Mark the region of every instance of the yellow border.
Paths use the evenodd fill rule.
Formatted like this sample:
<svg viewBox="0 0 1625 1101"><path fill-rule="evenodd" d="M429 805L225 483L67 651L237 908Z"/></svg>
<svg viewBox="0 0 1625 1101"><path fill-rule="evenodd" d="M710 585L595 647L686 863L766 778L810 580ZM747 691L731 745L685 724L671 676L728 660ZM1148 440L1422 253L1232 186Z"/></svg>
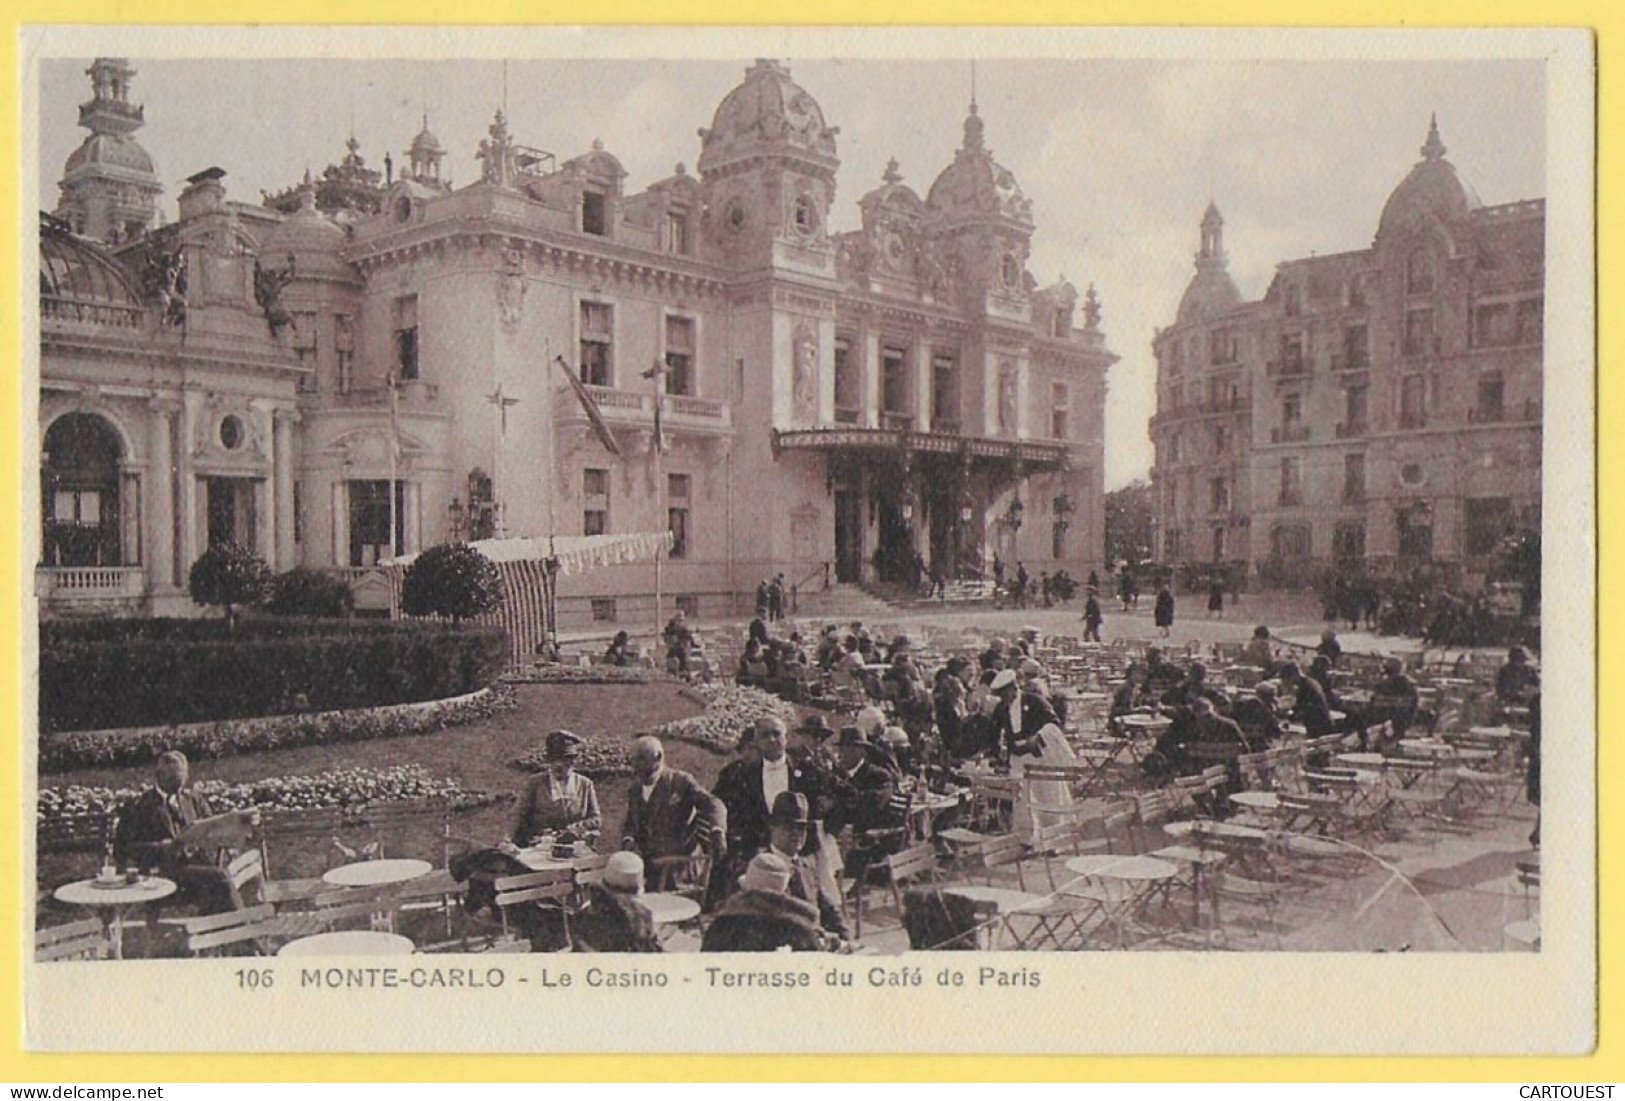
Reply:
<svg viewBox="0 0 1625 1101"><path fill-rule="evenodd" d="M1625 1080L1621 1019L1625 940L1615 932L1625 920L1625 876L1599 876L1600 992L1599 1048L1588 1058L1553 1058L920 1057L592 1056L60 1056L22 1053L20 892L25 888L20 838L10 833L0 843L0 950L0 1079L19 1083L314 1080L348 1081L559 1080L820 1080L1423 1081L1600 1082ZM1348 0L1316 10L1289 0L1209 0L1180 4L1141 0L1094 0L1085 10L1097 25L1213 25L1466 26L1584 26L1598 35L1598 241L1609 242L1625 234L1619 199L1625 194L1624 131L1610 130L1625 102L1625 15L1615 0L1499 0L1470 6L1446 0ZM1081 10L1076 0L895 0L880 11L872 0L824 0L816 5L737 0L700 0L677 21L670 4L639 0L603 0L592 12L600 23L891 24L996 22L1013 25L1076 24ZM21 0L0 43L0 96L13 102L0 116L0 158L19 165L18 30L27 23L332 23L333 6L321 0L285 0L274 8L241 0L171 0L138 8L111 0L60 3ZM1598 671L1617 668L1621 639L1611 630L1621 605L1619 564L1606 555L1621 534L1620 512L1599 508ZM1622 815L1614 803L1624 754L1606 733L1598 747L1599 869L1619 866ZM0 260L0 358L18 379L19 233L9 233ZM1599 356L1620 351L1621 267L1613 253L1599 249ZM342 22L433 25L446 15L445 5L427 0L351 4ZM580 5L506 0L481 5L477 23L577 23ZM27 623L20 598L0 608L0 700L14 700L20 690L18 637ZM20 386L0 392L9 431L0 426L0 471L21 470L20 427L29 407ZM1599 501L1606 501L1625 471L1625 434L1599 433ZM0 771L0 824L20 823L17 740ZM0 540L0 593L26 594L16 537ZM1619 681L1599 676L1599 731L1612 731L1625 703ZM1619 381L1603 373L1597 381L1599 425L1625 412ZM0 516L21 516L20 480L0 477ZM0 178L0 207L22 217L17 173Z"/></svg>

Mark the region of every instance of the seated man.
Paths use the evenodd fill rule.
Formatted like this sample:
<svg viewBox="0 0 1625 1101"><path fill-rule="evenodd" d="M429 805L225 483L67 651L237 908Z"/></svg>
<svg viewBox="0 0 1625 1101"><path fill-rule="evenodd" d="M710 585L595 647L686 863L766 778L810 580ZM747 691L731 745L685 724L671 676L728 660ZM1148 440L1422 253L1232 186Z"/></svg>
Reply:
<svg viewBox="0 0 1625 1101"><path fill-rule="evenodd" d="M699 847L709 848L716 859L726 853L726 811L723 804L686 772L665 767L662 742L650 735L635 740L628 758L635 777L628 798L621 848L638 853L646 866L650 884L664 890L666 877L661 864L673 864L692 856Z"/></svg>
<svg viewBox="0 0 1625 1101"><path fill-rule="evenodd" d="M653 953L662 951L652 914L637 899L643 892L645 874L644 863L635 852L619 852L611 855L603 871L601 882L586 887L584 907L571 923L573 949L578 952L618 952Z"/></svg>
<svg viewBox="0 0 1625 1101"><path fill-rule="evenodd" d="M810 819L811 803L807 796L797 791L786 791L775 799L769 818L769 842L765 851L783 860L788 871L788 892L790 896L814 907L817 921L823 930L842 940L849 937L836 895L825 886L817 863L824 856L816 842L808 843L814 824Z"/></svg>
<svg viewBox="0 0 1625 1101"><path fill-rule="evenodd" d="M1411 724L1417 719L1419 695L1416 685L1405 672L1402 659L1390 657L1384 660L1384 677L1372 690L1371 702L1362 725L1362 736L1366 726L1388 722L1396 739L1406 737Z"/></svg>
<svg viewBox="0 0 1625 1101"><path fill-rule="evenodd" d="M1539 674L1529 662L1527 652L1522 646L1514 646L1509 649L1506 662L1498 669L1496 677L1496 697L1503 704L1524 704L1540 689Z"/></svg>
<svg viewBox="0 0 1625 1101"><path fill-rule="evenodd" d="M187 790L190 766L184 754L172 750L161 755L156 763L154 786L123 807L116 821L113 854L120 867L136 866L143 872L153 871L177 883L176 901L195 905L202 915L243 908L242 899L222 863L222 849L183 846L181 836L194 824L213 815L206 798ZM257 822L257 811L246 821Z"/></svg>
<svg viewBox="0 0 1625 1101"><path fill-rule="evenodd" d="M1280 718L1276 710L1278 688L1274 681L1262 680L1253 686L1252 696L1241 699L1234 708L1232 717L1254 749L1265 747L1279 739L1281 732Z"/></svg>
<svg viewBox="0 0 1625 1101"><path fill-rule="evenodd" d="M628 632L622 630L617 632L606 648L603 658L603 664L612 666L621 667L629 666L634 662L630 650Z"/></svg>
<svg viewBox="0 0 1625 1101"><path fill-rule="evenodd" d="M750 862L744 875L739 878L739 889L720 910L704 934L701 948L703 952L823 951L826 942L818 926L818 914L811 904L791 896L788 892L791 876L790 866L778 855L765 852L756 855Z"/></svg>
<svg viewBox="0 0 1625 1101"><path fill-rule="evenodd" d="M857 879L873 861L897 849L902 842L903 824L892 816L892 797L896 788L891 774L871 759L869 741L858 727L848 725L839 732L836 749L836 767L831 771L827 783L831 798L831 807L827 824L829 831L841 839L847 873Z"/></svg>

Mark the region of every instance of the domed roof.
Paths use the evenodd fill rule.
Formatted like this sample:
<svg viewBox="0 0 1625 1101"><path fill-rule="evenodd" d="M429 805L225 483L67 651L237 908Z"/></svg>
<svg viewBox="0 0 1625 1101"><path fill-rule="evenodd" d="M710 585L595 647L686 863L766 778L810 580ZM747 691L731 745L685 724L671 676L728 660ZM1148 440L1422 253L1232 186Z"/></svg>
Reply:
<svg viewBox="0 0 1625 1101"><path fill-rule="evenodd" d="M95 244L70 232L55 220L42 218L40 234L40 294L139 308L144 305L129 275L117 261Z"/></svg>
<svg viewBox="0 0 1625 1101"><path fill-rule="evenodd" d="M718 105L710 127L698 131L703 145L697 168L703 173L761 150L763 146L797 149L823 158L835 158L837 128L827 127L822 109L815 99L791 79L788 69L773 59L759 59L746 73L744 82L726 95Z"/></svg>
<svg viewBox="0 0 1625 1101"><path fill-rule="evenodd" d="M1378 237L1436 218L1446 222L1456 221L1482 206L1476 194L1458 175L1453 165L1443 157L1447 150L1440 138L1435 117L1431 120L1427 139L1421 150L1423 160L1417 163L1390 196L1382 212L1377 233Z"/></svg>
<svg viewBox="0 0 1625 1101"><path fill-rule="evenodd" d="M300 205L297 211L285 218L267 232L260 246L261 253L268 256L296 255L303 259L318 256L334 255L347 241L346 232L315 207L315 186L308 171L300 191Z"/></svg>
<svg viewBox="0 0 1625 1101"><path fill-rule="evenodd" d="M444 154L444 147L435 134L429 129L426 115L425 115L422 128L412 141L408 151L410 157L420 157Z"/></svg>
<svg viewBox="0 0 1625 1101"><path fill-rule="evenodd" d="M152 158L134 138L125 135L106 133L93 133L70 154L65 163L65 174L71 176L77 170L91 166L109 167L147 176L155 176Z"/></svg>
<svg viewBox="0 0 1625 1101"><path fill-rule="evenodd" d="M1241 301L1240 291L1226 268L1209 266L1200 267L1185 291L1178 306L1177 320L1180 324L1214 317L1236 307Z"/></svg>
<svg viewBox="0 0 1625 1101"><path fill-rule="evenodd" d="M565 168L590 178L617 183L625 178L628 174L617 157L607 151L602 140L595 138L588 152L566 162Z"/></svg>
<svg viewBox="0 0 1625 1101"><path fill-rule="evenodd" d="M968 216L1001 216L1031 227L1031 203L1024 195L1013 174L995 161L983 141L984 125L973 100L964 125L964 140L952 163L941 172L930 188L926 201L927 206L944 214Z"/></svg>
<svg viewBox="0 0 1625 1101"><path fill-rule="evenodd" d="M860 201L860 206L865 212L883 209L910 215L917 215L922 212L923 204L917 193L902 180L897 160L893 158L889 161L882 178L882 185L864 195Z"/></svg>

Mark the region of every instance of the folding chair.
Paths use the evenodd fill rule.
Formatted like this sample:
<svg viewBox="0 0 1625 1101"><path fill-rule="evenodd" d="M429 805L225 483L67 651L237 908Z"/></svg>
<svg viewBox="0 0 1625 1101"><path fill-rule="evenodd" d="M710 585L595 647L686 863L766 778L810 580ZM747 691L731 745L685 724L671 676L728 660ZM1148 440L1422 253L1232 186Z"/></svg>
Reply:
<svg viewBox="0 0 1625 1101"><path fill-rule="evenodd" d="M61 960L106 959L111 951L106 930L98 918L91 917L69 923L38 930L34 934L35 956L37 962L48 962Z"/></svg>
<svg viewBox="0 0 1625 1101"><path fill-rule="evenodd" d="M571 904L576 891L574 868L561 868L496 878L493 884L502 932L506 936L512 933L510 913L517 907L534 907L543 911L552 911L559 914L563 924L564 942L567 946L571 941L569 930Z"/></svg>
<svg viewBox="0 0 1625 1101"><path fill-rule="evenodd" d="M938 879L938 863L935 848L928 843L922 843L886 857L868 867L867 872L871 875L877 871L883 874L890 888L900 921L903 912L902 886L920 877L935 886ZM857 882L854 903L854 937L861 940L865 900L868 884L866 878Z"/></svg>
<svg viewBox="0 0 1625 1101"><path fill-rule="evenodd" d="M284 939L319 931L279 917L271 905L262 904L246 909L184 919L187 952L194 956L217 954L227 946L252 943L256 954L269 954L272 939Z"/></svg>
<svg viewBox="0 0 1625 1101"><path fill-rule="evenodd" d="M689 854L660 857L655 858L652 863L651 887L656 891L674 893L697 898L703 896L709 882L711 859L709 852L698 850Z"/></svg>
<svg viewBox="0 0 1625 1101"><path fill-rule="evenodd" d="M1224 913L1219 908L1220 901L1258 906L1262 911L1264 919L1273 935L1278 949L1284 947L1279 919L1279 912L1284 886L1283 882L1278 879L1243 877L1228 870L1220 870L1213 878L1213 891L1215 902L1215 928L1221 938L1228 942Z"/></svg>

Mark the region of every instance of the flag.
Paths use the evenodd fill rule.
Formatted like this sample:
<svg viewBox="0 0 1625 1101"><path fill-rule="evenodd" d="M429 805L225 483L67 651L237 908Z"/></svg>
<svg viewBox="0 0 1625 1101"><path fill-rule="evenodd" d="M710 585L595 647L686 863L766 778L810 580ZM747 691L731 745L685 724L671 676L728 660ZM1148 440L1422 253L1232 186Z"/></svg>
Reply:
<svg viewBox="0 0 1625 1101"><path fill-rule="evenodd" d="M657 453L663 454L669 451L669 443L663 429L663 387L659 380L669 371L666 365L656 360L649 370L642 373L643 378L656 380L655 384L653 424L654 446Z"/></svg>
<svg viewBox="0 0 1625 1101"><path fill-rule="evenodd" d="M601 443L612 455L621 456L621 451L610 429L601 412L585 386L561 356L556 356L555 361L562 369Z"/></svg>

